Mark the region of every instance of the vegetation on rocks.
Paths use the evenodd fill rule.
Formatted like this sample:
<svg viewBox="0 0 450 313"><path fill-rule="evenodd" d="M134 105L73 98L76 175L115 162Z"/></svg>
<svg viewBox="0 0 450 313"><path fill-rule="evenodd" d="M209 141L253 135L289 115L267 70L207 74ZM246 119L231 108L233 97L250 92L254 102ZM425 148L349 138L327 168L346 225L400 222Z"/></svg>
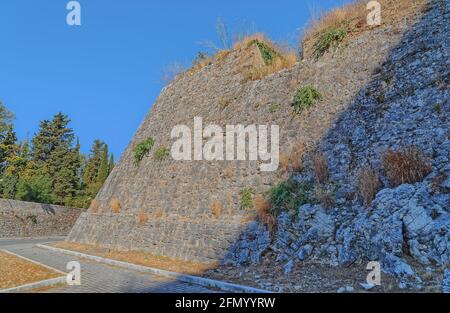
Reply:
<svg viewBox="0 0 450 313"><path fill-rule="evenodd" d="M166 158L170 156L170 151L167 147L163 146L161 146L155 151L154 158L155 156L155 160L160 161L160 162L166 159Z"/></svg>
<svg viewBox="0 0 450 313"><path fill-rule="evenodd" d="M139 165L143 158L149 154L155 143L155 142L153 138L149 138L145 140L138 143L134 149L134 159L135 165Z"/></svg>
<svg viewBox="0 0 450 313"><path fill-rule="evenodd" d="M398 151L391 150L387 151L383 157L383 165L387 176L389 180L394 187L407 183L413 184L421 181L431 172L432 168L430 162L417 147L411 146L413 147L405 147Z"/></svg>
<svg viewBox="0 0 450 313"><path fill-rule="evenodd" d="M323 98L322 94L314 87L309 85L302 87L299 89L294 97L293 105L295 113L300 113L304 110L310 108L315 105L318 101L322 100Z"/></svg>
<svg viewBox="0 0 450 313"><path fill-rule="evenodd" d="M241 190L240 194L241 198L240 202L241 210L247 210L253 208L253 197L255 193L255 190L250 188L245 189Z"/></svg>
<svg viewBox="0 0 450 313"><path fill-rule="evenodd" d="M297 209L302 205L314 202L313 195L313 185L309 183L302 183L300 184L291 179L290 180L282 182L275 186L270 189L268 193L268 197L270 202L270 211L274 216L278 216L281 212L286 211L296 212Z"/></svg>
<svg viewBox="0 0 450 313"><path fill-rule="evenodd" d="M316 60L318 59L331 49L335 49L339 47L339 46L344 40L348 33L347 27L344 25L347 23L344 23L340 26L333 26L327 29L321 34L317 40L314 45L314 50L313 54Z"/></svg>

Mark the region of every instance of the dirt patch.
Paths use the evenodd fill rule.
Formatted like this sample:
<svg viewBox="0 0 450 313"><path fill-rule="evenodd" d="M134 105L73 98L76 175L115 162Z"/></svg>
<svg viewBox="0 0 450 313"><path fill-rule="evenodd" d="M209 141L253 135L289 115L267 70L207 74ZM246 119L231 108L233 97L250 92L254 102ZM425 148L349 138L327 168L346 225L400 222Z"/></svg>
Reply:
<svg viewBox="0 0 450 313"><path fill-rule="evenodd" d="M41 281L56 278L62 275L48 269L15 256L0 251L0 289L7 289Z"/></svg>
<svg viewBox="0 0 450 313"><path fill-rule="evenodd" d="M285 274L282 264L275 261L274 255L266 255L263 261L260 265L241 267L229 267L225 266L205 272L202 276L213 279L221 280L277 292L294 293L336 293L340 288L351 287L354 293L364 293L368 292L381 293L433 292L439 292L439 279L427 279L423 276L424 285L422 290L399 289L399 283L394 277L382 273L381 280L382 285L374 288L369 291L365 290L360 284L366 282L369 272L364 265L353 265L349 267L333 267L315 263L308 262L295 264L291 273ZM436 273L437 277L442 279L442 275Z"/></svg>
<svg viewBox="0 0 450 313"><path fill-rule="evenodd" d="M169 271L191 275L200 275L206 271L217 267L217 264L213 263L208 264L202 263L191 262L183 260L177 260L161 256L153 255L149 253L141 251L118 251L100 247L99 246L62 242L58 242L50 245L58 248L75 251L83 253L135 264Z"/></svg>

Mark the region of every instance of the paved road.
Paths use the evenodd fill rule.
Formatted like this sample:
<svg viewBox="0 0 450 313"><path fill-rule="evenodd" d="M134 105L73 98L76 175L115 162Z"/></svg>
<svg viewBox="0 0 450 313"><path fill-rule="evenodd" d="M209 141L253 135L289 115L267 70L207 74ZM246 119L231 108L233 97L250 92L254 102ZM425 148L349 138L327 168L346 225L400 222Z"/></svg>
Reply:
<svg viewBox="0 0 450 313"><path fill-rule="evenodd" d="M67 273L66 266L69 261L78 261L81 266L81 274L82 286L65 286L54 288L48 291L54 293L207 293L211 291L203 287L176 281L163 277L116 267L79 258L35 247L36 243L44 243L59 240L57 239L28 239L24 240L0 240L0 248L42 263Z"/></svg>

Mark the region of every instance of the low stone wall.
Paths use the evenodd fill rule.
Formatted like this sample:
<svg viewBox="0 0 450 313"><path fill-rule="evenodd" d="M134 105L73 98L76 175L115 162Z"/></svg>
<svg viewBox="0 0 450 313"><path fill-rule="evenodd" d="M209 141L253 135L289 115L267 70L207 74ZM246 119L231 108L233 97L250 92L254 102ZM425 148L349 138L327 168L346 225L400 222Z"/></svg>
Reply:
<svg viewBox="0 0 450 313"><path fill-rule="evenodd" d="M43 204L3 199L0 199L0 238L27 237L65 236L69 233L82 211L78 209L69 208L55 205Z"/></svg>
<svg viewBox="0 0 450 313"><path fill-rule="evenodd" d="M245 225L239 222L220 219L194 219L172 215L150 220L144 224L140 224L136 215L132 214L104 214L82 213L79 219L68 237L67 241L86 244L100 245L107 248L121 250L142 250L154 254L179 259L208 263L222 260L230 247L244 229Z"/></svg>

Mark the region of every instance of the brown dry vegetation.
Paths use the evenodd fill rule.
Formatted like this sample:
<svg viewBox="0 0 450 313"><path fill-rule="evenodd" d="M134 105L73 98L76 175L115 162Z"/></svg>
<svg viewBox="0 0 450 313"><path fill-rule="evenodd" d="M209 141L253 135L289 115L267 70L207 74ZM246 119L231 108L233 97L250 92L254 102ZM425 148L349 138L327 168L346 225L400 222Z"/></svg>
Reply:
<svg viewBox="0 0 450 313"><path fill-rule="evenodd" d="M91 213L97 214L95 213L100 213L100 207L99 203L95 198L91 203L90 207Z"/></svg>
<svg viewBox="0 0 450 313"><path fill-rule="evenodd" d="M383 157L383 164L386 175L393 187L396 187L402 184L409 183L416 183L421 181L431 172L432 168L428 159L424 156L423 152L413 145L412 147L405 147L398 151L388 150Z"/></svg>
<svg viewBox="0 0 450 313"><path fill-rule="evenodd" d="M138 214L138 221L139 225L143 226L144 225L148 223L149 219L149 215L142 209L141 209Z"/></svg>
<svg viewBox="0 0 450 313"><path fill-rule="evenodd" d="M332 208L335 204L336 198L335 200L335 195L330 191L324 188L323 188L320 187L315 190L315 196L316 198L324 208Z"/></svg>
<svg viewBox="0 0 450 313"><path fill-rule="evenodd" d="M6 289L50 279L59 277L63 275L46 268L9 254L4 252L0 251L0 289Z"/></svg>
<svg viewBox="0 0 450 313"><path fill-rule="evenodd" d="M121 212L121 206L120 202L117 198L113 198L111 201L110 205L111 207L111 211L112 213L117 214Z"/></svg>
<svg viewBox="0 0 450 313"><path fill-rule="evenodd" d="M222 207L221 203L217 200L214 200L212 204L211 209L213 217L217 219L220 218L222 211Z"/></svg>
<svg viewBox="0 0 450 313"><path fill-rule="evenodd" d="M253 45L257 42L261 43L268 47L276 53L277 57L273 60L272 64L267 65L257 68L252 68L248 69L242 68L244 77L248 80L258 80L273 73L279 72L284 69L288 69L293 67L298 61L296 53L291 51L286 51L278 45L261 33L259 33L246 37L239 41L234 44L234 50L242 52L247 49Z"/></svg>
<svg viewBox="0 0 450 313"><path fill-rule="evenodd" d="M261 222L268 226L270 232L273 232L276 226L276 218L271 214L270 209L270 203L266 200L264 196L260 195L256 195L254 199L253 204L254 204L254 208L256 211L257 216Z"/></svg>
<svg viewBox="0 0 450 313"><path fill-rule="evenodd" d="M328 163L325 157L322 153L317 153L312 156L312 161L313 171L317 182L320 183L324 183L328 180L329 174Z"/></svg>
<svg viewBox="0 0 450 313"><path fill-rule="evenodd" d="M345 24L348 33L346 37L346 40L359 35L361 33L377 27L368 25L367 20L368 11L367 6L368 1L358 0L345 6L329 11L317 18L313 16L310 21L308 26L304 34L301 44L304 52L304 56L308 57L313 55L314 45L320 36L329 29ZM424 9L428 1L426 0L377 0L381 4L382 26L397 24L399 20L411 17Z"/></svg>
<svg viewBox="0 0 450 313"><path fill-rule="evenodd" d="M209 263L209 264L193 262L184 260L178 260L156 255L141 251L115 251L97 246L71 243L65 242L61 242L54 244L55 247L63 249L70 250L111 259L150 267L165 270L192 275L201 275L204 271L218 267L216 263Z"/></svg>
<svg viewBox="0 0 450 313"><path fill-rule="evenodd" d="M372 168L367 166L360 169L358 173L358 183L357 187L358 189L358 193L365 207L369 207L374 199L381 186L381 182L378 173Z"/></svg>
<svg viewBox="0 0 450 313"><path fill-rule="evenodd" d="M281 154L279 158L279 166L281 171L284 172L288 172L289 170L289 166L290 160L288 156L283 154Z"/></svg>

